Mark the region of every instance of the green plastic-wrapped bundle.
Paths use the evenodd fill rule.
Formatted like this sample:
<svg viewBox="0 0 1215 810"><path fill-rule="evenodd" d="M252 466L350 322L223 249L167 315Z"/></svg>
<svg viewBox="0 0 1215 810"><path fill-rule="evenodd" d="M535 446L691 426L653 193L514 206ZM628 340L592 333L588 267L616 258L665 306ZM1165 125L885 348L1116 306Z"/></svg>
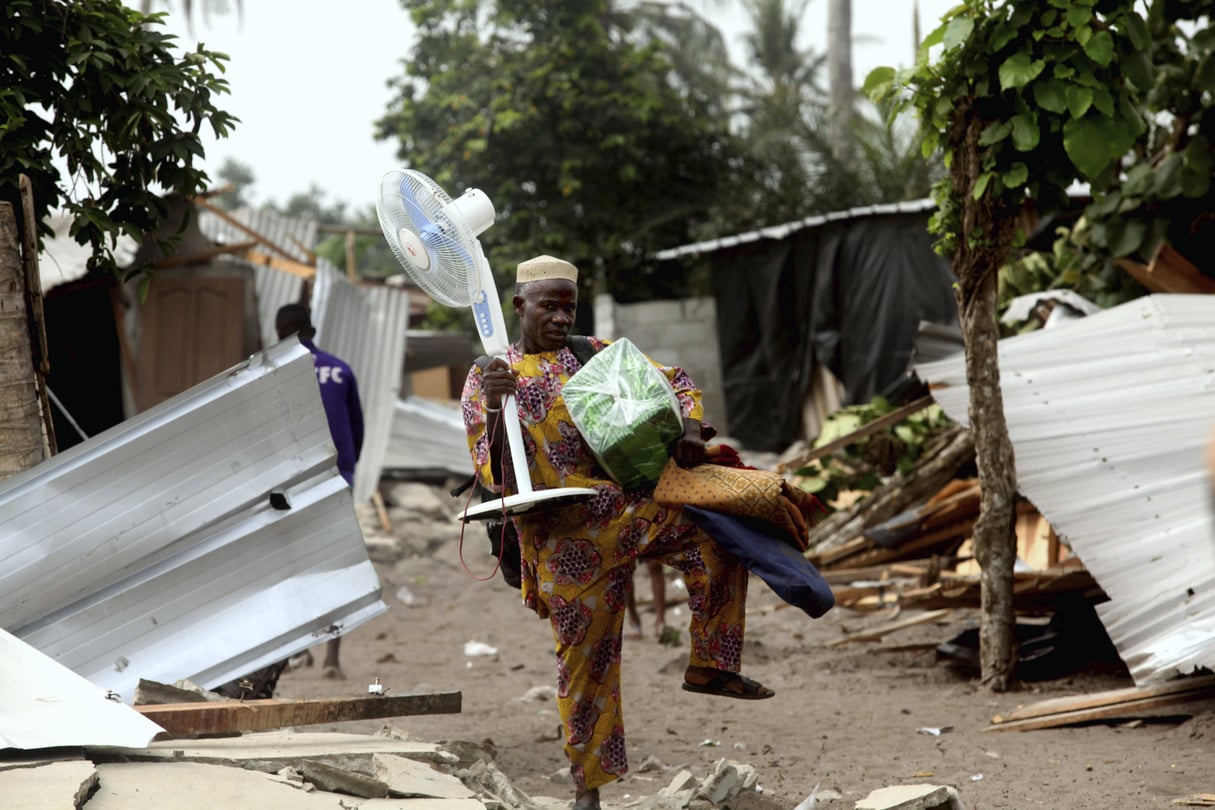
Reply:
<svg viewBox="0 0 1215 810"><path fill-rule="evenodd" d="M605 471L624 489L634 489L654 485L669 457L669 445L683 433L682 415L673 390L666 376L627 339L621 338L600 351L565 383L562 394L567 408L578 430Z"/></svg>

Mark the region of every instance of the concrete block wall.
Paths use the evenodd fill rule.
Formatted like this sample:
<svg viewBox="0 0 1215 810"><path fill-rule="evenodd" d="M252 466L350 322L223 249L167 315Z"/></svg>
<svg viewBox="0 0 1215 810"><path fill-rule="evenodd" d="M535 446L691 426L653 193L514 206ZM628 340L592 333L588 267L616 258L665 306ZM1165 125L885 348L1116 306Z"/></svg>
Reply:
<svg viewBox="0 0 1215 810"><path fill-rule="evenodd" d="M673 301L655 301L632 304L618 304L608 295L598 295L594 301L595 335L607 339L626 337L641 350L656 361L682 367L701 389L707 419L725 435L727 424L718 341L715 301L707 296Z"/></svg>

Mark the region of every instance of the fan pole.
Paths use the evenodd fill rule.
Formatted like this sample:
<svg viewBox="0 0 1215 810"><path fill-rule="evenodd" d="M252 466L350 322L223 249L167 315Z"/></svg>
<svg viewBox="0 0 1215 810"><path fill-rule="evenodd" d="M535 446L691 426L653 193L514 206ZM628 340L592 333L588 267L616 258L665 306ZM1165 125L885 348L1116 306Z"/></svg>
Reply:
<svg viewBox="0 0 1215 810"><path fill-rule="evenodd" d="M506 426L508 442L516 483L517 495L529 495L533 493L532 485L526 459L526 453L520 423L516 398L512 395L504 397L502 401L503 417Z"/></svg>

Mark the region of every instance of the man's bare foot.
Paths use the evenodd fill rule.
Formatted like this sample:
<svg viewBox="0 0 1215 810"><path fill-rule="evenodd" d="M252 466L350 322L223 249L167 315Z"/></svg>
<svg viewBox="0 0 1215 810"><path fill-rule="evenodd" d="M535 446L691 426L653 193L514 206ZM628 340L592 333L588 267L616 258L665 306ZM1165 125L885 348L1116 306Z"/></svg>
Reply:
<svg viewBox="0 0 1215 810"><path fill-rule="evenodd" d="M632 622L630 621L627 626L625 632L625 637L632 639L641 639L643 636L642 626L640 622Z"/></svg>
<svg viewBox="0 0 1215 810"><path fill-rule="evenodd" d="M660 617L655 621L655 637L661 640L667 629L667 626L664 619Z"/></svg>
<svg viewBox="0 0 1215 810"><path fill-rule="evenodd" d="M573 810L600 810L599 792L597 787L577 794L573 806Z"/></svg>
<svg viewBox="0 0 1215 810"><path fill-rule="evenodd" d="M326 664L323 668L322 676L327 679L334 680L345 680L346 678L340 667L336 664Z"/></svg>

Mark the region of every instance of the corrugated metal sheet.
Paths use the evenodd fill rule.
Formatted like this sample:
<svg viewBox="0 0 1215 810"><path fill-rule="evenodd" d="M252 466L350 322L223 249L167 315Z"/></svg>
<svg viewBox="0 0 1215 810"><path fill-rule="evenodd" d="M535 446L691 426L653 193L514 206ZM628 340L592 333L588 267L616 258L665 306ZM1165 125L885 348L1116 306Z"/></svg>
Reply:
<svg viewBox="0 0 1215 810"><path fill-rule="evenodd" d="M794 232L806 228L819 226L827 223L880 215L915 213L932 210L937 206L930 198L913 201L859 207L805 218L739 234L681 246L658 252L654 256L658 261L710 252L764 239L782 239Z"/></svg>
<svg viewBox="0 0 1215 810"><path fill-rule="evenodd" d="M354 496L359 502L370 498L377 487L392 426L394 406L399 396L409 316L409 294L405 290L386 286L355 286L331 263L320 257L313 292L312 309L317 345L346 361L355 372L364 411L365 434L362 452L355 471Z"/></svg>
<svg viewBox="0 0 1215 810"><path fill-rule="evenodd" d="M470 475L473 471L460 405L446 405L414 396L396 402L390 438L384 457L383 469L406 474L413 472L442 471L458 475Z"/></svg>
<svg viewBox="0 0 1215 810"><path fill-rule="evenodd" d="M275 318L278 311L283 305L301 302L304 281L302 277L261 265L254 265L255 285L261 344L265 348L279 341L275 327Z"/></svg>
<svg viewBox="0 0 1215 810"><path fill-rule="evenodd" d="M318 223L314 220L295 219L283 216L269 209L242 208L229 213L234 219L285 251L293 260L308 264L313 262L308 252L317 245ZM213 212L198 208L198 223L200 231L210 240L219 244L237 244L250 241L250 235Z"/></svg>
<svg viewBox="0 0 1215 810"><path fill-rule="evenodd" d="M168 682L187 677L209 688L307 648L337 628L347 630L385 610L346 486L338 473L310 354L292 338L0 485L0 625L89 680L130 700L139 677ZM289 508L274 508L270 493L281 492Z"/></svg>
<svg viewBox="0 0 1215 810"><path fill-rule="evenodd" d="M1202 451L1215 426L1215 296L1153 295L1077 320L999 342L1004 409L1016 457L1018 485L1071 546L1111 600L1097 607L1101 619L1137 684L1143 685L1200 667L1215 668L1215 538L1211 486L1203 465ZM935 398L950 417L966 424L969 394L961 356L915 367L918 375L933 386Z"/></svg>
<svg viewBox="0 0 1215 810"><path fill-rule="evenodd" d="M61 747L98 746L133 748L145 748L163 729L128 706L108 699L104 691L5 631L0 630L0 736L0 749L13 748L24 750Z"/></svg>

